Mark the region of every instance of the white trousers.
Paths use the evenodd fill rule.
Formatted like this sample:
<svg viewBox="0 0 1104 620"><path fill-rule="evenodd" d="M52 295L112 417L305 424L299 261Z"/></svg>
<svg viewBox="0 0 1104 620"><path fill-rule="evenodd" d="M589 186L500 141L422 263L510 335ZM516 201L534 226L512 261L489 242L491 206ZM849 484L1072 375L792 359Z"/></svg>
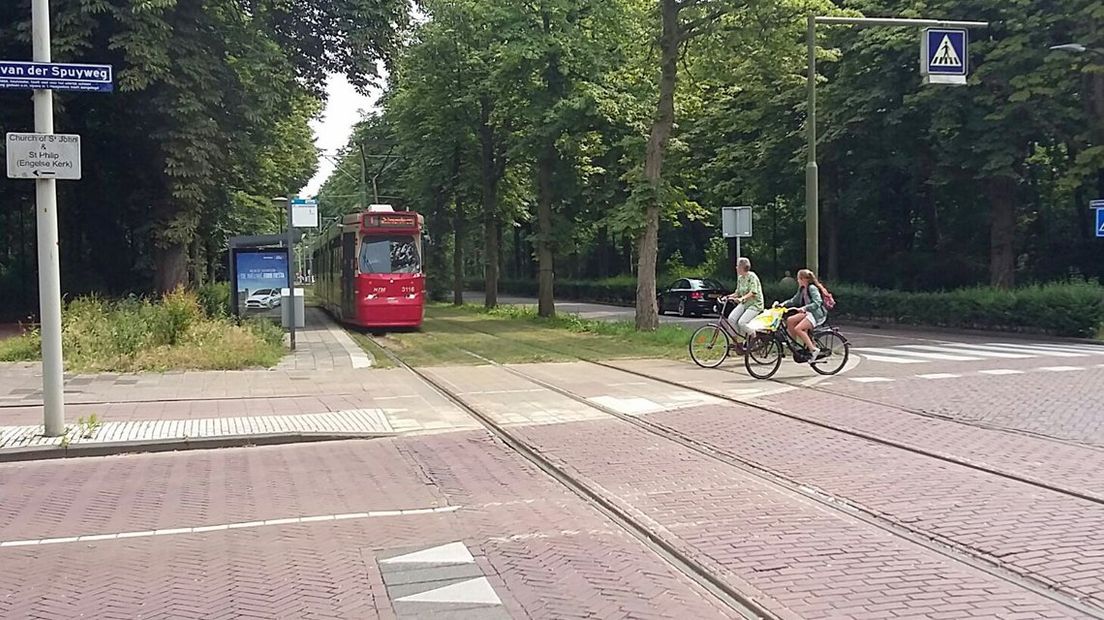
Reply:
<svg viewBox="0 0 1104 620"><path fill-rule="evenodd" d="M751 321L761 314L761 311L745 304L740 304L728 314L728 320L738 333L744 336L752 335L748 325Z"/></svg>

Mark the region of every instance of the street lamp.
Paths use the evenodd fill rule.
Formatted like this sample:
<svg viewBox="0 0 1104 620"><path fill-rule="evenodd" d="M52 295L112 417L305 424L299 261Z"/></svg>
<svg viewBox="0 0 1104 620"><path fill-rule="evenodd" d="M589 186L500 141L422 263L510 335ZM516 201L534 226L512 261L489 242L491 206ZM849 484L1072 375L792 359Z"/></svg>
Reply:
<svg viewBox="0 0 1104 620"><path fill-rule="evenodd" d="M1092 48L1080 43L1070 43L1052 46L1049 48L1054 51L1060 51L1079 54L1089 53L1104 56L1104 50L1096 48Z"/></svg>

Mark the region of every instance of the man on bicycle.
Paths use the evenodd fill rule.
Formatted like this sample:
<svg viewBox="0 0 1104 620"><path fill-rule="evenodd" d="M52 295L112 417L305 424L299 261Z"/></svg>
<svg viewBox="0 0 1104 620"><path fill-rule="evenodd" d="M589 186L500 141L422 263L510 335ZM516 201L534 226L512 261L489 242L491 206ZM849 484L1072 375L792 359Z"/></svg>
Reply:
<svg viewBox="0 0 1104 620"><path fill-rule="evenodd" d="M729 313L727 319L739 335L745 338L753 334L747 325L764 311L763 294L760 279L751 269L751 261L747 258L742 257L737 260L736 268L737 276L737 286L734 293L723 299L737 303L735 308ZM738 350L741 345L737 344Z"/></svg>

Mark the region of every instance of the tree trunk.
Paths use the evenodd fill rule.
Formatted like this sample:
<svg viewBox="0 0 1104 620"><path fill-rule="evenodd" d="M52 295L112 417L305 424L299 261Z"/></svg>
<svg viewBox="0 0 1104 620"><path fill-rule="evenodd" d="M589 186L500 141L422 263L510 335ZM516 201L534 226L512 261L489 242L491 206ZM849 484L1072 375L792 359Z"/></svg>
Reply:
<svg viewBox="0 0 1104 620"><path fill-rule="evenodd" d="M651 190L645 211L645 226L638 238L638 265L635 326L638 331L653 331L658 328L658 317L656 301L656 271L663 160L675 120L674 97L676 86L677 64L681 39L679 29L679 7L676 0L662 0L662 34L660 42L661 66L657 112L647 145L644 173Z"/></svg>
<svg viewBox="0 0 1104 620"><path fill-rule="evenodd" d="M156 248L154 254L156 271L155 276L155 285L157 292L162 294L170 292L187 283L187 245L177 241L162 241Z"/></svg>
<svg viewBox="0 0 1104 620"><path fill-rule="evenodd" d="M453 305L458 306L463 305L464 273L463 241L464 231L462 211L459 200L456 205L456 211L454 215L453 230L454 228L454 244L452 260L453 282Z"/></svg>
<svg viewBox="0 0 1104 620"><path fill-rule="evenodd" d="M480 125L482 196L485 279L485 307L489 309L497 306L500 254L499 242L501 225L497 201L497 188L500 177L501 163L496 156L495 130L491 123L491 114L493 110L493 103L488 95L481 95L480 100Z"/></svg>
<svg viewBox="0 0 1104 620"><path fill-rule="evenodd" d="M538 315L542 317L551 317L555 316L554 293L554 269L552 217L552 185L556 156L555 144L546 144L543 152L538 159L538 223L539 227L538 242L539 283L538 294Z"/></svg>
<svg viewBox="0 0 1104 620"><path fill-rule="evenodd" d="M1015 202L1016 198L1015 185L1013 179L1005 177L991 179L989 183L990 213L990 285L1005 289L1011 288L1015 283L1015 249L1016 215Z"/></svg>

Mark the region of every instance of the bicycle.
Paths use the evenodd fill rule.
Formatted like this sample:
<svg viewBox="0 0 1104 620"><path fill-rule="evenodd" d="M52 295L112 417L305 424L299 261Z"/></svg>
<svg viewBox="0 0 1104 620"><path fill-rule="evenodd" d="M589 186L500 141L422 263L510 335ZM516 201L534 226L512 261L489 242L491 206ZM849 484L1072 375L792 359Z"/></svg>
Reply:
<svg viewBox="0 0 1104 620"><path fill-rule="evenodd" d="M739 352L738 344L745 339L726 319L730 304L735 303L727 299L720 303L718 322L705 325L697 329L692 335L689 345L689 352L692 360L702 368L715 368L721 365L732 351Z"/></svg>
<svg viewBox="0 0 1104 620"><path fill-rule="evenodd" d="M782 325L770 332L759 332L750 337L745 347L744 359L745 367L752 377L765 380L773 377L780 367L784 356L784 348L788 349L796 363L809 363L813 370L820 375L829 376L837 374L845 368L849 358L850 344L838 328L826 324L813 329L812 337L820 352L815 360L811 360L805 346L794 339ZM790 310L782 318L789 316L795 311Z"/></svg>

